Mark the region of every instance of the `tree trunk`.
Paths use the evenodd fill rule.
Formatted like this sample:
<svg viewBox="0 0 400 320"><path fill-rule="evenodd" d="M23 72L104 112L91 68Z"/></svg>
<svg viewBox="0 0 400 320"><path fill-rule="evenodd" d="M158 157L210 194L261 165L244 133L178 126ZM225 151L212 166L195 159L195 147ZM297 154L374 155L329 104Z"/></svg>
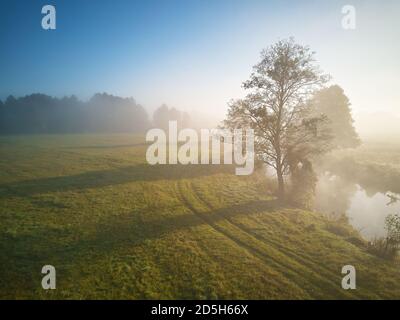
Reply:
<svg viewBox="0 0 400 320"><path fill-rule="evenodd" d="M283 175L281 167L280 169L279 167L277 171L278 187L278 195L277 195L279 200L283 201L285 197L285 188Z"/></svg>

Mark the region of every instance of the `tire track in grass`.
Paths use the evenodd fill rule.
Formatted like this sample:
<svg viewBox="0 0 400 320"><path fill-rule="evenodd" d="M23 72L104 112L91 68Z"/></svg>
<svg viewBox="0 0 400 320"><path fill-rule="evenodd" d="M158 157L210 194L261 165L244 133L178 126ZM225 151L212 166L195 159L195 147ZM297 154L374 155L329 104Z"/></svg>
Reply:
<svg viewBox="0 0 400 320"><path fill-rule="evenodd" d="M265 255L261 252L255 248L249 245L236 237L233 236L223 228L217 225L213 222L207 217L195 208L185 195L185 192L189 192L189 190L185 190L183 193L182 186L182 180L177 182L177 186L178 196L186 207L190 210L200 219L205 223L210 226L213 230L232 241L239 247L245 250L249 254L262 262L266 265L273 268L273 271L281 275L283 279L288 282L287 284L296 288L301 292L308 294L303 298L313 298L310 292L294 281L288 281L291 278L295 278L299 276L297 274L293 274L292 277L287 277L287 272L282 272L282 266L277 262L273 260L267 263ZM191 193L194 194L193 189L190 188ZM291 271L295 272L295 270L291 270Z"/></svg>
<svg viewBox="0 0 400 320"><path fill-rule="evenodd" d="M286 255L301 262L303 264L315 271L316 267L311 264L308 261L312 260L312 257L305 254L300 254L293 250L279 243L278 241L272 240L261 235L258 235L239 223L236 222L231 218L224 215L220 215L222 216L235 226L256 239L261 242L268 243L274 246L278 247L279 250L285 252ZM194 186L193 189L195 193L198 199L203 202L205 206L206 206L211 210L216 210L200 193ZM337 276L332 271L324 267L323 268L333 277ZM249 218L256 224L260 224L260 221L251 216Z"/></svg>
<svg viewBox="0 0 400 320"><path fill-rule="evenodd" d="M253 246L233 235L223 227L220 226L214 223L202 213L195 208L185 196L180 184L178 184L178 188L182 200L189 209L215 230L231 240L241 247L245 249L250 253L263 261L267 265L277 270L288 279L291 280L291 284L308 293L310 297L317 297L326 298L326 294L322 294L326 291L326 287L323 287L319 284L304 280L299 283L299 279L304 279L304 273L311 273L320 278L321 283L327 283L326 279L322 278L312 270L308 270L296 261L286 256L282 253L274 248L269 246L270 251L274 251L274 254L278 256L282 256L291 263L286 263L286 264L264 251L259 249L258 246ZM253 236L241 230L224 217L223 221L228 222L235 230L237 234L241 234L242 236L251 237L250 241L261 243L261 245L268 245L265 243L261 242ZM336 298L338 294L343 296L352 297L342 291L333 287L336 295L331 295ZM192 193L195 197L195 192L191 186L188 186ZM315 295L315 289L317 287L321 290ZM201 203L201 200L196 197L194 198ZM298 271L303 269L303 274ZM328 288L332 288L331 283Z"/></svg>
<svg viewBox="0 0 400 320"><path fill-rule="evenodd" d="M313 257L309 255L299 253L291 249L284 246L276 240L273 240L269 238L262 236L256 234L247 228L236 222L232 218L221 215L231 223L240 229L256 239L261 242L269 244L276 247L280 251L285 255L300 262L300 263L318 274L320 273L319 271L323 270L331 277L330 279L338 278L338 282L341 279L339 274L334 272L328 268L323 265L315 265L315 263L312 263ZM204 203L205 206L209 208L209 210L216 210L200 193L196 187L192 185L192 189L196 194L197 198ZM358 295L358 292L352 292L352 295L348 297L358 298L362 298L363 296ZM249 217L256 225L261 223L255 217L251 216ZM338 286L338 284L332 280L325 278L333 286ZM371 292L367 289L364 289L364 293L366 291L370 294L374 294L378 299L379 297L375 292Z"/></svg>
<svg viewBox="0 0 400 320"><path fill-rule="evenodd" d="M235 222L230 218L220 214L217 214L222 218L229 223L235 228L240 230L243 233L250 237L251 241L262 246L267 245L275 254L284 256L289 262L284 264L276 259L266 252L241 241L248 249L262 256L264 261L266 257L268 261L272 260L283 268L287 268L301 277L301 275L298 270L303 270L304 273L312 274L318 279L321 284L312 283L311 284L320 288L322 292L327 290L335 292L338 296L354 297L357 295L351 295L341 289L340 284L319 275L322 267L333 277L338 276L322 266L319 266L319 269L312 265L307 261L299 256L298 254L283 246L278 244L274 241L269 241L269 243L260 239L251 232L239 224ZM189 183L188 189L190 189L197 200L210 211L218 210L211 206L199 193L190 180ZM293 269L292 265L298 265L299 269ZM200 211L198 214L204 216ZM326 285L325 287L320 285L322 284ZM234 237L231 234L230 237Z"/></svg>

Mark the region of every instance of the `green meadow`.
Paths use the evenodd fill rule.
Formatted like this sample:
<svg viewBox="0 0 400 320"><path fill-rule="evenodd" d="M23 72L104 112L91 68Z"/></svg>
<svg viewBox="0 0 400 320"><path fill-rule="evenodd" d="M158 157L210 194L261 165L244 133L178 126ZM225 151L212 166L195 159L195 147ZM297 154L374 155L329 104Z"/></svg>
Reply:
<svg viewBox="0 0 400 320"><path fill-rule="evenodd" d="M273 196L273 182L266 179L260 170L249 176L235 176L233 167L225 165L172 165L150 166L145 161L146 144L143 136L127 135L58 135L0 136L0 299L363 299L400 298L400 270L398 265L368 254L365 242L347 222L330 220L321 213L280 205ZM341 288L342 266L354 265L357 271L357 290L345 290ZM43 290L41 268L49 263L57 270L57 290Z"/></svg>

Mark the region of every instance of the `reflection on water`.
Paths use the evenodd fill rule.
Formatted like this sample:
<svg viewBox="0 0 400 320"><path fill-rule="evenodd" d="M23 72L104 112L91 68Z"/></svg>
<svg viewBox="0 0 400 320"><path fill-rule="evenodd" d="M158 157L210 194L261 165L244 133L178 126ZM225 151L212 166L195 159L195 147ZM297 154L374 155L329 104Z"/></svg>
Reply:
<svg viewBox="0 0 400 320"><path fill-rule="evenodd" d="M357 184L349 182L337 176L326 173L319 177L316 192L316 210L333 215L346 214L349 218L349 222L367 239L384 236L386 233L384 226L385 217L389 214L400 213L400 196L393 193L384 193L366 190Z"/></svg>

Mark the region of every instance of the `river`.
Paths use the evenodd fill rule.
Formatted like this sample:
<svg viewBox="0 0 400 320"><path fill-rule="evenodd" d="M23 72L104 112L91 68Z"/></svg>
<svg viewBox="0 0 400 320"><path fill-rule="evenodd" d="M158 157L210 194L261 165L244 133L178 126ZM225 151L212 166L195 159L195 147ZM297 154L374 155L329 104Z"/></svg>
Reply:
<svg viewBox="0 0 400 320"><path fill-rule="evenodd" d="M316 210L336 216L343 214L347 216L351 225L361 233L364 238L370 240L376 237L380 237L385 236L385 219L388 214L400 214L400 195L393 193L384 193L366 190L356 183L350 182L327 172L320 176L317 184L316 193Z"/></svg>

